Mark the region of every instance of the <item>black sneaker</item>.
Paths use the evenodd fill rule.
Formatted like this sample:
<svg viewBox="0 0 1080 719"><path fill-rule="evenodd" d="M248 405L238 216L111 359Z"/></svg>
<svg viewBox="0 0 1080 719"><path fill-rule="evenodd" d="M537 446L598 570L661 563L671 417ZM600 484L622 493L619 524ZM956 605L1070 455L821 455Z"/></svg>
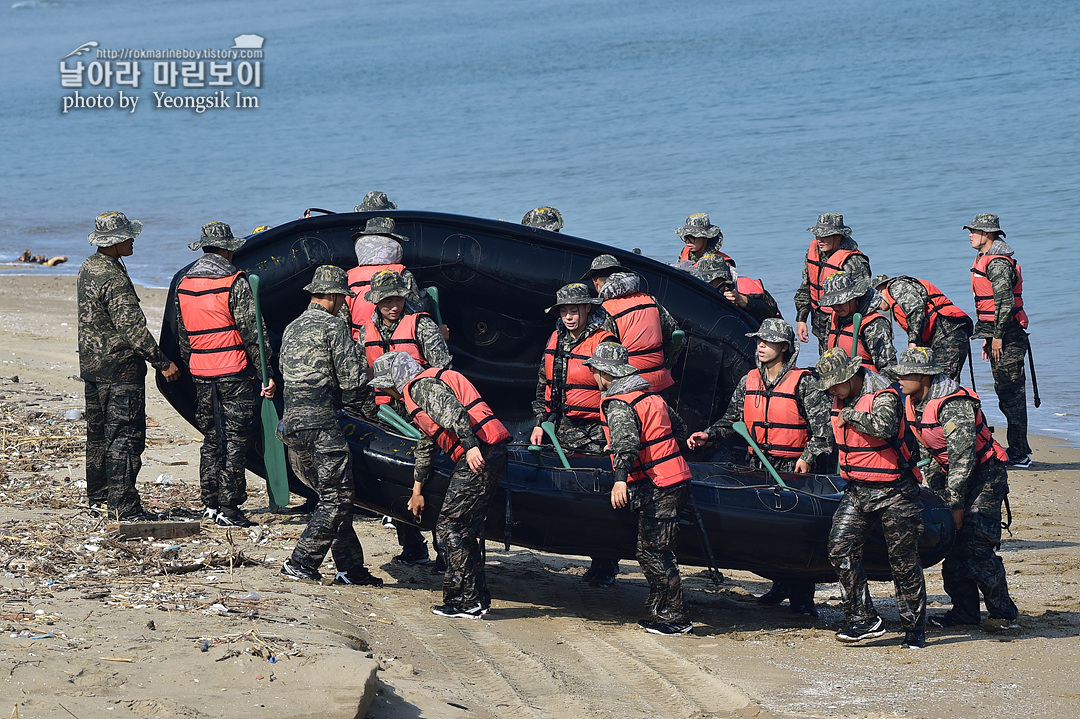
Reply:
<svg viewBox="0 0 1080 719"><path fill-rule="evenodd" d="M317 507L318 501L314 499L308 499L302 504L294 507L288 506L284 507L280 507L274 511L275 514L290 515L299 515L312 514Z"/></svg>
<svg viewBox="0 0 1080 719"><path fill-rule="evenodd" d="M401 553L393 557L393 561L408 566L425 565L431 563L426 543L421 546L413 549L406 549Z"/></svg>
<svg viewBox="0 0 1080 719"><path fill-rule="evenodd" d="M90 502L87 507L89 515L96 516L104 516L108 515L108 510L107 503L103 502Z"/></svg>
<svg viewBox="0 0 1080 719"><path fill-rule="evenodd" d="M815 618L819 617L819 614L813 599L807 599L800 601L793 601L791 604L791 609L792 613L804 616Z"/></svg>
<svg viewBox="0 0 1080 719"><path fill-rule="evenodd" d="M923 648L926 643L926 638L925 631L920 629L921 630L907 631L901 644L904 648Z"/></svg>
<svg viewBox="0 0 1080 719"><path fill-rule="evenodd" d="M446 571L446 565L442 557L437 555L436 559L432 565L430 572L431 575L438 576L444 575Z"/></svg>
<svg viewBox="0 0 1080 719"><path fill-rule="evenodd" d="M433 614L440 616L452 618L470 618L477 619L483 616L484 611L480 603L478 603L467 609L463 609L455 605L449 604L437 605L432 608Z"/></svg>
<svg viewBox="0 0 1080 719"><path fill-rule="evenodd" d="M693 628L692 622L688 621L666 622L657 621L650 619L643 619L637 623L649 633L671 636L690 633Z"/></svg>
<svg viewBox="0 0 1080 719"><path fill-rule="evenodd" d="M210 521L214 521L220 511L218 507L205 507L200 517L201 519L205 519Z"/></svg>
<svg viewBox="0 0 1080 719"><path fill-rule="evenodd" d="M1032 460L1030 454L1026 454L1013 458L1011 455L1006 464L1011 467L1020 468L1027 468L1032 464Z"/></svg>
<svg viewBox="0 0 1080 719"><path fill-rule="evenodd" d="M363 566L354 567L346 572L338 572L331 584L338 585L347 585L370 586L380 587L384 584L383 579L373 575Z"/></svg>
<svg viewBox="0 0 1080 719"><path fill-rule="evenodd" d="M981 627L985 632L995 633L1019 629L1020 625L1017 619L993 618L988 618L982 622Z"/></svg>
<svg viewBox="0 0 1080 719"><path fill-rule="evenodd" d="M157 517L149 514L140 508L139 510L127 514L119 518L119 522L124 523L131 523L152 522L157 520Z"/></svg>
<svg viewBox="0 0 1080 719"><path fill-rule="evenodd" d="M214 519L214 523L218 526L225 527L235 527L244 528L257 526L257 523L251 520L240 510L229 510L225 509L218 512Z"/></svg>
<svg viewBox="0 0 1080 719"><path fill-rule="evenodd" d="M978 618L970 620L957 616L950 611L943 614L931 616L927 618L927 623L931 626L937 628L948 628L960 626L979 626Z"/></svg>
<svg viewBox="0 0 1080 719"><path fill-rule="evenodd" d="M765 605L772 605L779 604L789 597L789 591L784 583L774 581L771 587L767 592L756 599L757 603Z"/></svg>
<svg viewBox="0 0 1080 719"><path fill-rule="evenodd" d="M322 576L318 571L309 569L299 565L294 564L288 559L282 564L281 574L288 577L303 581L308 581L321 584Z"/></svg>
<svg viewBox="0 0 1080 719"><path fill-rule="evenodd" d="M836 638L842 642L852 643L867 639L879 637L885 634L886 630L883 620L879 617L874 617L849 623L835 634Z"/></svg>
<svg viewBox="0 0 1080 719"><path fill-rule="evenodd" d="M614 584L616 575L619 573L619 569L617 560L594 558L590 567L583 575L582 580L588 582L591 587L598 588L608 588Z"/></svg>

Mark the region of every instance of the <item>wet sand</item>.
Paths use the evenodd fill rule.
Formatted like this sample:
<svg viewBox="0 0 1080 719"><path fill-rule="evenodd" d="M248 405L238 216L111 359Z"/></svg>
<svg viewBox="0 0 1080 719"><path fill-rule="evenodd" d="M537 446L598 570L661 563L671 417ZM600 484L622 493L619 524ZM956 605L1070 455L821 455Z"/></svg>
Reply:
<svg viewBox="0 0 1080 719"><path fill-rule="evenodd" d="M278 568L302 529L303 521L262 512L266 502L261 479L249 473L249 509L261 528L229 532L205 523L197 537L109 544L105 523L82 510L80 422L66 422L63 412L83 406L76 351L75 278L0 276L0 456L0 714L25 717L290 716L451 717L985 717L1072 716L1080 702L1080 552L1080 451L1033 437L1036 464L1010 473L1013 526L1001 549L1023 628L996 636L977 629L931 632L925 650L904 650L896 633L858 646L842 646L831 636L841 621L838 584L819 586L819 620L796 618L785 606L762 608L753 601L769 584L748 572L729 572L724 584L715 587L695 567L685 568L687 599L696 623L694 636L662 638L636 628L647 588L637 566L627 560L613 589L594 589L579 580L589 560L487 545L493 608L485 620L446 620L430 615L442 584L424 568L395 565L396 537L376 519L355 520L371 569L387 581L383 589L302 585L279 576ZM148 382L149 439L139 486L149 508L197 507L198 435L167 404ZM154 334L160 326L165 291L139 289ZM898 627L890 583L871 584L885 621ZM947 603L937 566L926 570L932 613ZM162 573L161 568L197 560L212 565L179 575Z"/></svg>

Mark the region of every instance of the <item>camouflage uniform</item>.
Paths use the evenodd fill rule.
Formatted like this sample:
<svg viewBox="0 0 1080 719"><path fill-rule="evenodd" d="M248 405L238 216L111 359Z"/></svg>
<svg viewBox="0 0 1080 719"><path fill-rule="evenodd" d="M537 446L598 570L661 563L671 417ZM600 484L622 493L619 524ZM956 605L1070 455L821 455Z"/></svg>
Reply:
<svg viewBox="0 0 1080 719"><path fill-rule="evenodd" d="M599 298L602 302L638 292L640 284L640 278L637 274L630 272L616 272L607 277L599 292ZM673 316L651 294L649 298L655 303L658 310L664 353L667 363L671 363L674 347L672 340L673 332L679 329L679 325ZM619 336L617 325L614 335Z"/></svg>
<svg viewBox="0 0 1080 719"><path fill-rule="evenodd" d="M375 211L386 210L388 209L393 210L398 209L397 204L389 200L385 192L377 191L371 191L366 194L361 203L354 207L355 212Z"/></svg>
<svg viewBox="0 0 1080 719"><path fill-rule="evenodd" d="M416 335L421 356L427 361L430 366L438 368L450 368L452 361L452 356L438 326L430 316L424 314L418 318L416 326ZM385 352L394 333L403 318L412 312L405 311L395 323L388 324L377 310L372 316L374 324L385 344L382 350ZM363 354L365 367L367 366L366 354Z"/></svg>
<svg viewBox="0 0 1080 719"><path fill-rule="evenodd" d="M732 265L717 255L711 255L703 258L694 269L697 275L707 282L714 285L721 294L731 289L737 289L737 283L738 277ZM770 318L782 317L776 302L770 293L762 285L762 294L739 293L746 299L747 303L742 309L754 318L759 324Z"/></svg>
<svg viewBox="0 0 1080 719"><path fill-rule="evenodd" d="M819 354L823 354L827 347L827 338L830 315L814 305L810 293L808 264L809 256L807 253L802 272L802 281L794 296L794 302L796 310L796 322L805 322L809 319L813 335L819 339ZM869 260L864 255L852 255L844 262L842 269L869 280L871 276ZM845 237L836 250L858 250L858 244L849 237ZM833 253L821 253L820 258L826 261Z"/></svg>
<svg viewBox="0 0 1080 719"><path fill-rule="evenodd" d="M284 330L279 360L284 383L284 440L302 468L301 479L318 492L319 502L289 561L294 565L317 571L328 551L332 551L337 570L344 573L363 565L363 551L352 524L354 488L348 446L338 427L336 412L339 401L351 404L362 385L360 366L347 322L314 302ZM304 288L311 293L327 292L318 283L323 266L316 271L316 281ZM340 285L344 290L345 272L333 267L340 275Z"/></svg>
<svg viewBox="0 0 1080 719"><path fill-rule="evenodd" d="M255 440L259 381L254 370L259 366L258 330L252 291L245 278L239 278L229 291L229 308L244 345L249 365L239 372L215 378L192 377L196 391L196 425L203 436L200 458L200 486L202 503L209 508L238 508L247 500L245 470L247 454ZM227 259L215 253L204 253L189 270L186 277L222 278L232 276L237 270ZM176 316L181 357L186 364L190 363L191 348L188 334L178 301ZM272 350L264 338L263 350L268 362Z"/></svg>
<svg viewBox="0 0 1080 719"><path fill-rule="evenodd" d="M883 375L891 382L897 378L891 372L896 359L896 351L893 342L893 331L892 322L885 316L868 321L864 321L860 328L860 337L873 359L879 374ZM881 302L880 294L876 290L872 290L859 301L856 311L865 317L879 306ZM844 329L852 326L853 316L840 319L840 328Z"/></svg>
<svg viewBox="0 0 1080 719"><path fill-rule="evenodd" d="M977 624L980 618L979 595L980 589L991 619L1016 619L1018 611L1009 594L1003 562L997 554L1001 540L1002 505L1009 492L1006 468L1001 461L993 457L980 464L976 458L976 414L980 403L973 398L955 397L943 403L938 410L938 421L944 428L949 465L944 469L934 460L922 472L927 483L953 510L965 509L963 522L952 547L941 565L944 587L954 605L947 615L954 623ZM920 420L928 401L957 392L961 385L941 374L936 376L925 398L915 405L915 414ZM932 456L920 446L918 450L924 456Z"/></svg>
<svg viewBox="0 0 1080 719"><path fill-rule="evenodd" d="M993 287L995 318L993 322L978 321L971 339L984 339L984 347L990 360L1000 410L1007 420L1007 437L1009 458L1015 459L1030 455L1031 450L1027 437L1027 412L1026 379L1024 360L1029 348L1028 334L1013 316L1014 300L1013 289L1016 279L1015 271L1007 261L1001 259L991 261L986 268L986 274ZM999 237L988 250L989 254L1014 255L1014 250ZM1003 339L1003 352L1001 360L995 362L990 352L990 338Z"/></svg>
<svg viewBox="0 0 1080 719"><path fill-rule="evenodd" d="M147 361L157 370L166 370L171 364L150 334L133 285L121 260L97 251L82 264L77 281L80 375L84 382L87 427L86 458L87 495L91 506L107 504L109 511L122 517L139 513L142 509L135 479L141 468L141 454L145 447L145 378ZM98 228L102 230L102 221L99 217Z"/></svg>
<svg viewBox="0 0 1080 719"><path fill-rule="evenodd" d="M905 631L922 631L925 625L926 605L925 583L917 546L922 527L921 512L916 502L919 489L912 474L908 470L900 479L892 482L850 481L833 518L832 527L828 541L829 557L844 591L844 609L847 620L854 623L878 617L870 595L862 560L866 539L876 523L881 522L891 567L901 623ZM841 414L844 420L858 431L879 439L895 441L901 428L902 406L900 398L891 393L879 395L874 399L870 413L856 411L853 406L861 396L888 388L890 382L877 373L862 368L864 375L861 392L845 401ZM817 365L824 378L833 369L826 364L828 352ZM856 454L848 456L849 462L856 463L860 457ZM831 380L822 379L822 385Z"/></svg>
<svg viewBox="0 0 1080 719"><path fill-rule="evenodd" d="M972 328L970 320L966 320L939 315L934 325L928 345L933 351L935 359L943 366L947 375L955 381L959 381L961 371L970 354L970 339ZM917 279L901 276L888 280L888 291L903 312L908 324L907 334L909 345L925 346L921 338L927 318L926 307L930 299L925 287Z"/></svg>
<svg viewBox="0 0 1080 719"><path fill-rule="evenodd" d="M522 220L523 225L534 227L554 232L559 232L564 226L563 216L559 210L553 207L547 206L543 206L529 211L524 216Z"/></svg>

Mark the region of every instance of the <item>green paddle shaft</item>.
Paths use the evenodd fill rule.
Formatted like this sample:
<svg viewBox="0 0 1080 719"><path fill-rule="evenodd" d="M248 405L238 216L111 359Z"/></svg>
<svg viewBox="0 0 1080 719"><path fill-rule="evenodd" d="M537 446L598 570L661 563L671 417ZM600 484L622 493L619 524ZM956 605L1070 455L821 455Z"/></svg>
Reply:
<svg viewBox="0 0 1080 719"><path fill-rule="evenodd" d="M260 413L264 452L263 456L270 507L272 510L289 505L288 471L283 444L276 433L280 417L272 399L262 396L261 401ZM259 292L260 278L256 275L249 275L249 282L254 300L262 386L267 386L269 379L267 362L264 350L264 337Z"/></svg>
<svg viewBox="0 0 1080 719"><path fill-rule="evenodd" d="M736 422L732 425L732 429L745 439L776 482L781 487L787 488L788 486L780 477L776 470L752 437L745 423L743 422Z"/></svg>
<svg viewBox="0 0 1080 719"><path fill-rule="evenodd" d="M439 297L439 292L437 287L432 286L426 288L425 291L431 299L434 318L437 324L442 325L443 323L441 312Z"/></svg>
<svg viewBox="0 0 1080 719"><path fill-rule="evenodd" d="M382 419L396 428L403 434L408 437L413 439L417 439L421 438L421 433L409 423L404 420L387 404L379 405L378 414Z"/></svg>
<svg viewBox="0 0 1080 719"><path fill-rule="evenodd" d="M543 468L544 466L542 455L542 447L538 445L529 445L528 450L533 456L536 461L538 467Z"/></svg>
<svg viewBox="0 0 1080 719"><path fill-rule="evenodd" d="M861 313L854 313L852 320L852 342L850 354L851 359L855 357L857 353L858 342L858 338L863 318Z"/></svg>
<svg viewBox="0 0 1080 719"><path fill-rule="evenodd" d="M674 366L675 362L686 343L686 332L680 329L672 332L672 348L671 355L665 364L668 369Z"/></svg>
<svg viewBox="0 0 1080 719"><path fill-rule="evenodd" d="M565 469L572 469L565 454L556 436L554 423L549 421L541 423L541 428L545 431L551 440L556 451Z"/></svg>

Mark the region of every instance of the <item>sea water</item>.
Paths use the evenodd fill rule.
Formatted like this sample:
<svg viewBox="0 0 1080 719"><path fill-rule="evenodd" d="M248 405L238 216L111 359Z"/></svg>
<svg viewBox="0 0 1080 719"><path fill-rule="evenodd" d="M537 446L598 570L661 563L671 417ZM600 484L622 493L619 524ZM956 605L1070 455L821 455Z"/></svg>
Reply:
<svg viewBox="0 0 1080 719"><path fill-rule="evenodd" d="M673 261L681 246L673 231L691 212L709 212L743 274L762 279L789 320L811 226L821 212L842 212L876 271L929 278L969 312L971 251L964 226L978 212L996 212L1024 269L1024 294L1044 405L1030 412L1031 430L1080 438L1080 387L1075 379L1078 253L1066 240L1079 229L1080 6L1072 0L867 3L852 0L721 2L478 2L423 0L306 3L25 0L1 8L3 190L0 194L0 262L22 253L70 256L66 266L26 271L74 273L90 249L85 239L98 212L117 209L146 223L127 266L136 282L161 287L194 256L186 247L207 220L227 220L238 234L294 219L307 206L348 211L371 189L382 189L403 207L518 221L533 206L554 205L565 214L566 232ZM215 92L156 84L152 60L142 60L139 87L85 85L79 95L138 95L136 108L65 108L60 65L95 61L91 52L63 58L91 40L101 49L191 50L232 47L243 33L264 37L259 83L228 88L257 98L257 107L167 108L168 97ZM1001 426L987 364L976 360L976 379L992 423ZM804 346L803 364L815 360L815 347Z"/></svg>

